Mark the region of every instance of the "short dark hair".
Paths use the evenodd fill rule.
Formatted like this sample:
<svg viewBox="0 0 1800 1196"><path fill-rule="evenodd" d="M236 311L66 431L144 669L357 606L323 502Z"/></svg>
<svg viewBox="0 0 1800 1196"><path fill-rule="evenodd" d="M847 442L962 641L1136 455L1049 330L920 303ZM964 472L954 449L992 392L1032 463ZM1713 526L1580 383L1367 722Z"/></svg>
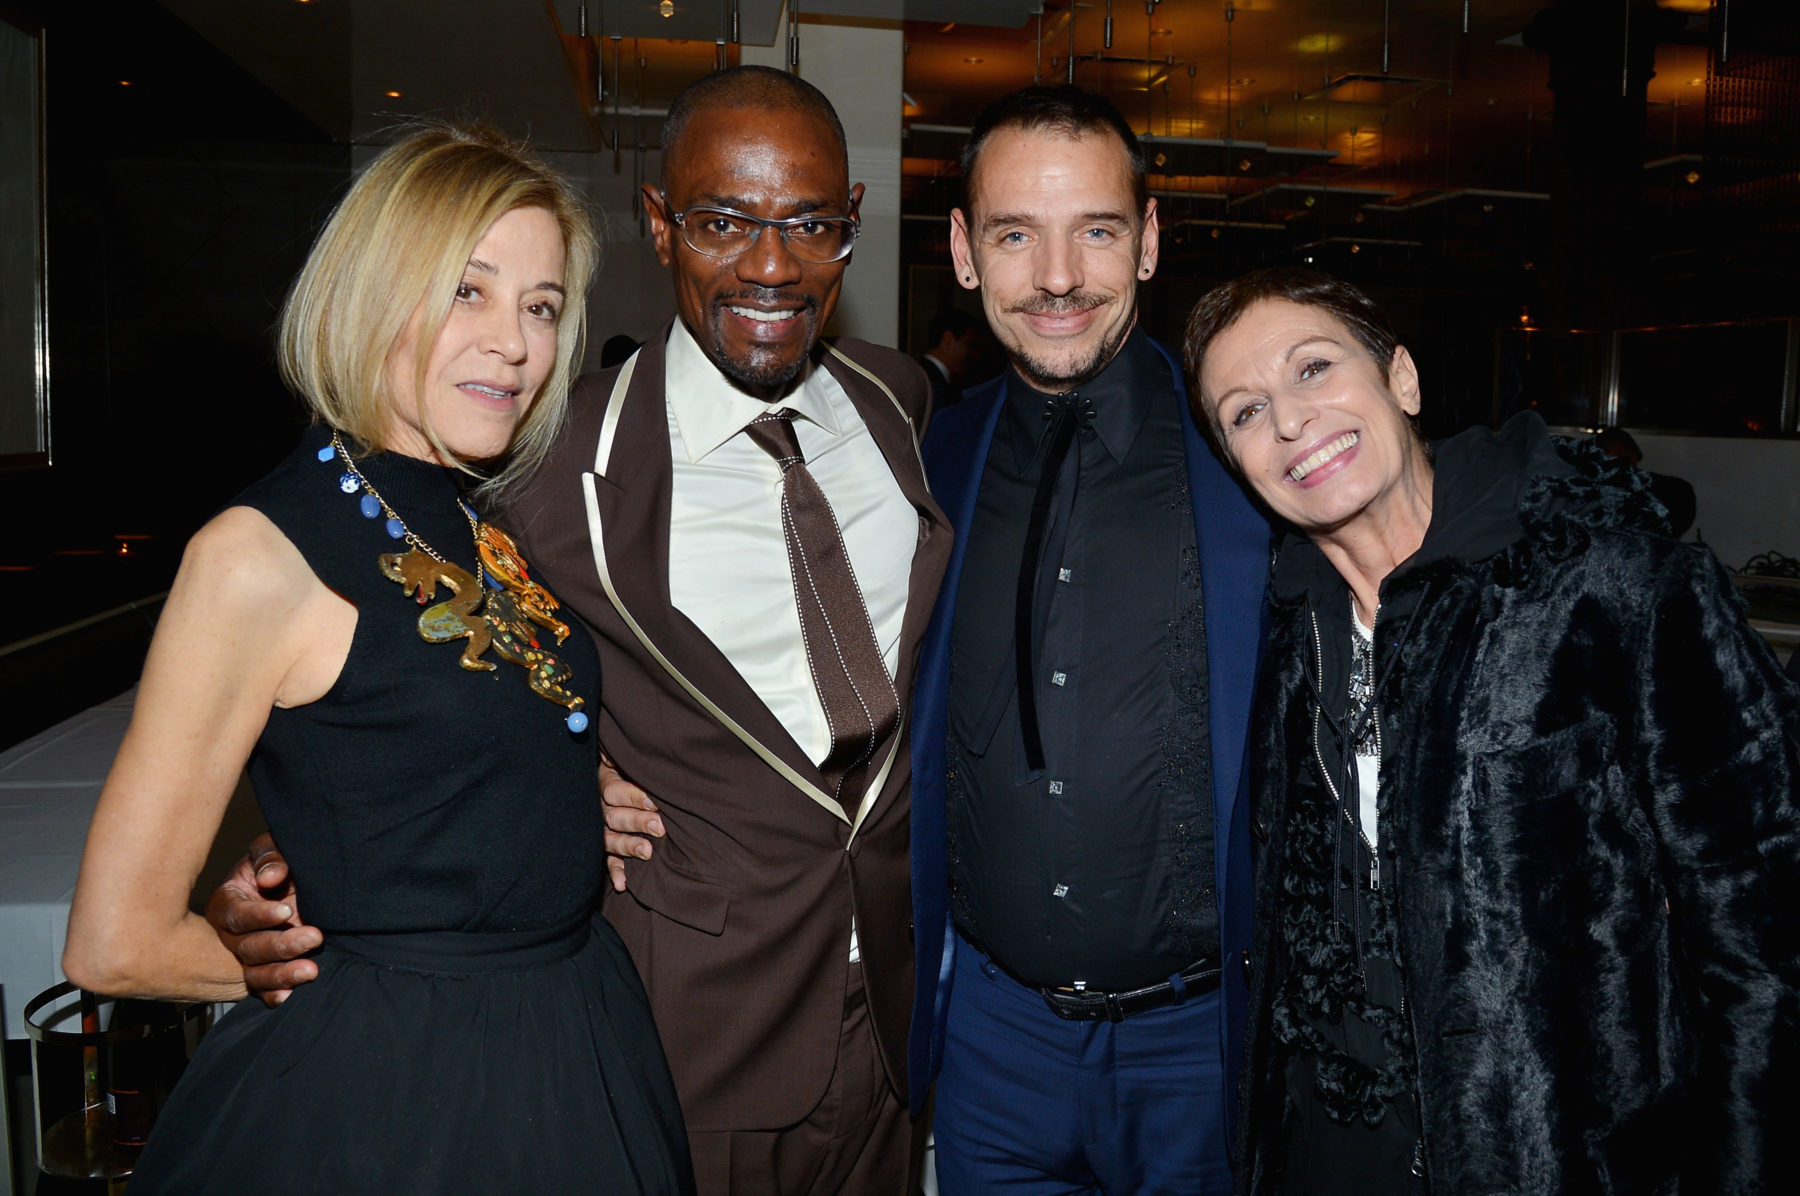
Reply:
<svg viewBox="0 0 1800 1196"><path fill-rule="evenodd" d="M1223 435L1215 414L1205 406L1200 383L1204 357L1212 342L1240 319L1252 306L1266 299L1278 299L1304 306L1324 309L1344 323L1358 342L1374 359L1384 386L1399 340L1386 314L1360 288L1322 272L1304 267L1282 266L1257 269L1216 287L1203 296L1189 316L1183 341L1183 357L1191 400L1201 425L1223 449Z"/></svg>
<svg viewBox="0 0 1800 1196"><path fill-rule="evenodd" d="M1629 432L1617 426L1609 426L1603 428L1593 436L1594 442L1610 456L1623 457L1635 465L1642 459L1642 450Z"/></svg>
<svg viewBox="0 0 1800 1196"><path fill-rule="evenodd" d="M663 177L692 116L702 110L752 108L776 111L790 111L815 116L830 128L840 155L847 161L847 142L841 121L827 97L814 85L789 72L757 65L743 65L705 75L684 87L671 102L662 127L661 142Z"/></svg>
<svg viewBox="0 0 1800 1196"><path fill-rule="evenodd" d="M1104 97L1071 84L1026 87L991 103L978 116L959 160L968 202L972 207L977 169L981 150L991 133L1004 128L1017 128L1028 131L1051 131L1074 137L1096 132L1113 134L1125 150L1138 212L1141 216L1148 203L1144 152L1137 136L1118 109Z"/></svg>
<svg viewBox="0 0 1800 1196"><path fill-rule="evenodd" d="M959 340L977 328L976 318L969 313L959 308L950 307L939 310L928 326L928 342L933 348L940 343L944 335L948 334Z"/></svg>

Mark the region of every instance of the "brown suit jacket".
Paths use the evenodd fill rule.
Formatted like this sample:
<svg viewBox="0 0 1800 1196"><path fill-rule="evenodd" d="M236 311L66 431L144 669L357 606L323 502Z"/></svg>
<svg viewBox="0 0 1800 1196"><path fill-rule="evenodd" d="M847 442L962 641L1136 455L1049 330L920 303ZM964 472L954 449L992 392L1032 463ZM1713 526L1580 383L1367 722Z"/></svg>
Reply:
<svg viewBox="0 0 1800 1196"><path fill-rule="evenodd" d="M797 1124L819 1102L834 1068L849 972L847 955L854 912L873 1024L888 1077L903 1098L906 1091L906 1035L912 992L909 869L910 739L906 723L876 758L885 774L853 825L825 791L818 770L713 643L672 605L668 583L672 470L664 391L665 338L657 335L624 366L581 379L572 395L570 424L511 512L529 556L564 604L584 619L598 640L603 666L599 740L624 774L656 797L668 833L649 862L629 861L628 893L607 895L605 915L621 933L645 981L690 1131L763 1130ZM817 351L858 410L920 520L896 677L904 720L919 649L949 552L952 533L927 489L915 437L930 394L919 367L899 353L848 339Z"/></svg>

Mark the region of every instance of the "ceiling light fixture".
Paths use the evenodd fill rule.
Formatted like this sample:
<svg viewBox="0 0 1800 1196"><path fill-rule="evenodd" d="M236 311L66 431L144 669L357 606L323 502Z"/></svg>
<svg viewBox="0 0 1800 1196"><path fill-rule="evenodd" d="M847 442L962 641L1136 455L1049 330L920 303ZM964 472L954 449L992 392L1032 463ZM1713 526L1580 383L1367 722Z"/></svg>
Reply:
<svg viewBox="0 0 1800 1196"><path fill-rule="evenodd" d="M661 0L658 10L660 14L665 20L673 17L675 13L675 8L673 0Z"/></svg>
<svg viewBox="0 0 1800 1196"><path fill-rule="evenodd" d="M403 94L400 90L388 90L383 93L389 98L402 98Z"/></svg>
<svg viewBox="0 0 1800 1196"><path fill-rule="evenodd" d="M974 65L978 65L984 62L984 58L977 56L972 57L964 57L963 60L966 64Z"/></svg>

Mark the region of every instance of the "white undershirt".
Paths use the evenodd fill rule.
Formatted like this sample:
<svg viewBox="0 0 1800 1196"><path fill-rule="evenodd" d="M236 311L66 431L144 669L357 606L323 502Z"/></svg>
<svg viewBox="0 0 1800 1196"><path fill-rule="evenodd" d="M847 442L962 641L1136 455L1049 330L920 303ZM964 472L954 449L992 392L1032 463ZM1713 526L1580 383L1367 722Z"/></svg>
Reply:
<svg viewBox="0 0 1800 1196"><path fill-rule="evenodd" d="M1379 778L1379 760L1373 756L1359 756L1356 760L1356 774L1359 793L1358 809L1359 819L1363 832L1372 848L1378 845L1377 828L1377 798ZM1373 628L1363 623L1352 602L1354 634L1370 648L1372 660Z"/></svg>
<svg viewBox="0 0 1800 1196"><path fill-rule="evenodd" d="M895 672L919 520L850 398L827 370L810 365L783 398L768 404L739 390L709 360L679 319L668 337L665 392L673 468L669 579L672 603L714 643L813 762L822 762L830 751L830 731L808 662L780 515L781 475L777 461L741 432L751 420L779 406L797 412L793 427L808 467L832 507L891 677Z"/></svg>

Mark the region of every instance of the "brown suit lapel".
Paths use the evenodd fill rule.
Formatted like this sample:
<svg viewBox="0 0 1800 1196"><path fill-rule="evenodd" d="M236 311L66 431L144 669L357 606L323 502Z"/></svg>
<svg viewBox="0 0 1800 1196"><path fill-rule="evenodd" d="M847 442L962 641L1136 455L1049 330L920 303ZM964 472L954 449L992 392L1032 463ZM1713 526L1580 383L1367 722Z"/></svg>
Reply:
<svg viewBox="0 0 1800 1196"><path fill-rule="evenodd" d="M823 362L844 388L864 420L906 499L912 504L919 518L919 535L909 575L909 593L902 626L901 645L895 679L904 712L909 705L916 653L933 610L938 588L951 548L946 518L929 493L913 422L887 385L834 346L827 346Z"/></svg>
<svg viewBox="0 0 1800 1196"><path fill-rule="evenodd" d="M583 482L594 562L607 596L640 643L700 705L805 796L842 821L842 807L825 792L823 778L774 715L706 635L673 607L668 584L672 472L665 397L666 334L652 337L619 376L608 399L595 454ZM832 346L821 358L857 408L902 491L918 513L920 530L911 569L896 680L906 718L918 644L928 623L950 545L944 516L929 495L911 421L887 385ZM859 826L871 815L904 740L904 723L887 748L854 825Z"/></svg>
<svg viewBox="0 0 1800 1196"><path fill-rule="evenodd" d="M841 807L823 789L823 778L777 719L710 639L672 604L668 582L672 470L664 391L665 335L653 336L620 375L609 398L594 457L582 479L595 566L608 598L644 649L709 713L805 795L842 819Z"/></svg>

